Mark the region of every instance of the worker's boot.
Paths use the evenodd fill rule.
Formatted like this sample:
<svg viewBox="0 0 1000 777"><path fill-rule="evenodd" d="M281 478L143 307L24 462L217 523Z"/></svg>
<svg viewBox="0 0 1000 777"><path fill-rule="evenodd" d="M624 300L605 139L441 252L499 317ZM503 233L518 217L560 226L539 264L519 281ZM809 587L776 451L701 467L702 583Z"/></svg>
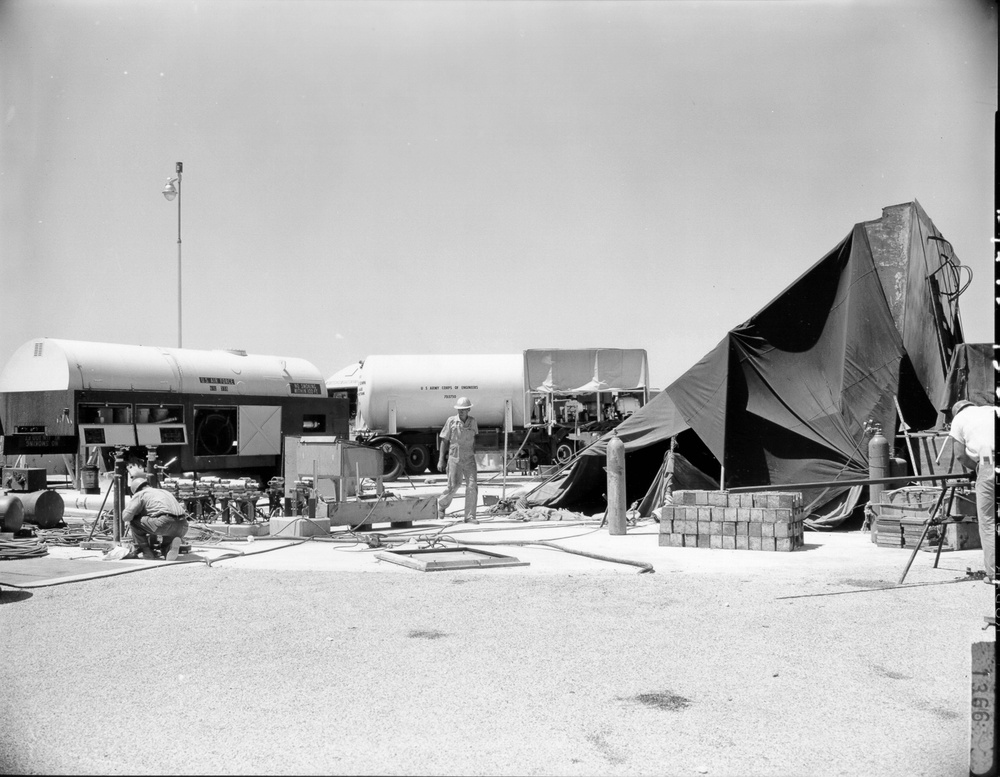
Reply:
<svg viewBox="0 0 1000 777"><path fill-rule="evenodd" d="M179 555L183 542L181 537L174 537L170 538L163 538L167 542L165 556L167 561L176 561Z"/></svg>
<svg viewBox="0 0 1000 777"><path fill-rule="evenodd" d="M151 548L147 537L135 534L133 538L137 549L144 560L158 560Z"/></svg>

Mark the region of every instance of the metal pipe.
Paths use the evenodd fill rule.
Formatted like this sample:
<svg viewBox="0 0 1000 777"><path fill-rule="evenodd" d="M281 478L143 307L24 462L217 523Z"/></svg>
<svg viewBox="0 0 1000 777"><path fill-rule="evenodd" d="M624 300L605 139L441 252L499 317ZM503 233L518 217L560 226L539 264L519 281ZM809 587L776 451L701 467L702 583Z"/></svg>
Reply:
<svg viewBox="0 0 1000 777"><path fill-rule="evenodd" d="M961 474L941 474L929 476L900 476L884 478L815 482L791 484L748 486L726 489L730 493L747 493L761 491L798 490L813 488L829 488L835 486L846 486L919 482L932 481L947 479L962 479L971 480L971 475L967 473Z"/></svg>
<svg viewBox="0 0 1000 777"><path fill-rule="evenodd" d="M176 162L177 184L178 218L178 237L177 241L178 251L178 292L177 296L178 308L178 348L182 348L182 253L181 220L182 178L183 162Z"/></svg>

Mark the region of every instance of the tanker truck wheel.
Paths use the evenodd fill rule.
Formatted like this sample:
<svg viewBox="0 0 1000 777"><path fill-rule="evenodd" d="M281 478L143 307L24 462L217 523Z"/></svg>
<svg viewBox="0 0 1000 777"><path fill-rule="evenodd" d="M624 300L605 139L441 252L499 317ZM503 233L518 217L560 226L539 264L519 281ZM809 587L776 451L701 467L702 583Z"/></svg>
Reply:
<svg viewBox="0 0 1000 777"><path fill-rule="evenodd" d="M418 444L406 446L406 472L410 475L419 475L424 473L427 469L430 463L430 453L427 446Z"/></svg>
<svg viewBox="0 0 1000 777"><path fill-rule="evenodd" d="M405 467L405 459L404 452L401 445L397 442L393 440L384 439L380 441L376 441L376 445L380 448L383 454L383 481L393 481L403 474Z"/></svg>
<svg viewBox="0 0 1000 777"><path fill-rule="evenodd" d="M566 463L571 459L575 452L571 443L563 442L557 446L555 453L555 459L557 463L561 465Z"/></svg>

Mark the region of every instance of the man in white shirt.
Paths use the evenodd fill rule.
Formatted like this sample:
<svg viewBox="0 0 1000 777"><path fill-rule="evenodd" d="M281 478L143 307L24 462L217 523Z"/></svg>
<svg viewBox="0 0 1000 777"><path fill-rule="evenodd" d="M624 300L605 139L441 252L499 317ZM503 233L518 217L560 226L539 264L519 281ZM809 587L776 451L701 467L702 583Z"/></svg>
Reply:
<svg viewBox="0 0 1000 777"><path fill-rule="evenodd" d="M995 454L995 428L997 417L996 407L990 406L977 406L967 400L960 400L952 406L952 421L949 435L953 442L957 458L963 466L976 471L977 476L975 489L979 529L984 555L985 570L987 582L996 583L995 550L996 532L995 523L996 513L994 460Z"/></svg>

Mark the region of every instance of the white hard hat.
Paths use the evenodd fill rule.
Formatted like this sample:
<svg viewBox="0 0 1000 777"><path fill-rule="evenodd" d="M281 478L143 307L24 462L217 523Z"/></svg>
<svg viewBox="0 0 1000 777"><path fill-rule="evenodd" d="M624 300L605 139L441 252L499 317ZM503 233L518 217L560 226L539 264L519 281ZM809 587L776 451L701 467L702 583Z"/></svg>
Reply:
<svg viewBox="0 0 1000 777"><path fill-rule="evenodd" d="M459 410L466 409L471 409L473 406L470 400L466 397L460 397L453 409Z"/></svg>

